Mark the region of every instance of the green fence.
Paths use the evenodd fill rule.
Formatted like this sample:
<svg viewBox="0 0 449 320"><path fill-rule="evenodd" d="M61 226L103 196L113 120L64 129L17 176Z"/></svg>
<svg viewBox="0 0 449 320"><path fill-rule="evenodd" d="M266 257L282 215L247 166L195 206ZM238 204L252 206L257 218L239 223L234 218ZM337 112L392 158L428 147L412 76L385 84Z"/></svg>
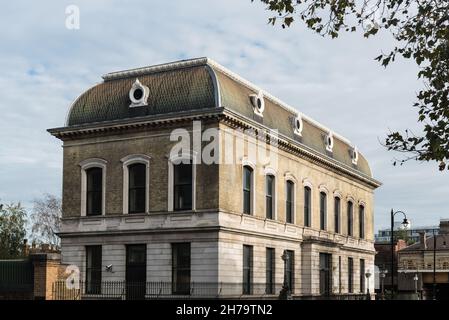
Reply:
<svg viewBox="0 0 449 320"><path fill-rule="evenodd" d="M32 262L27 259L25 260L0 260L0 293L28 292L33 291L34 279L34 272Z"/></svg>

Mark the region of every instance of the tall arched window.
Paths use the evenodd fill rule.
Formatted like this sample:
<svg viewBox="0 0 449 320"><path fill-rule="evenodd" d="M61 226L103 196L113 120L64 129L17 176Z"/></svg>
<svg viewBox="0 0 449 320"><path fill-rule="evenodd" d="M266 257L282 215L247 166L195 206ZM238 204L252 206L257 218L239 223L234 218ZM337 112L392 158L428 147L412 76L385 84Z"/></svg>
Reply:
<svg viewBox="0 0 449 320"><path fill-rule="evenodd" d="M327 194L324 192L320 192L320 229L322 230L326 230L326 224L327 206Z"/></svg>
<svg viewBox="0 0 449 320"><path fill-rule="evenodd" d="M252 214L253 210L253 205L252 201L253 195L253 169L249 166L244 166L243 169L243 213L248 214Z"/></svg>
<svg viewBox="0 0 449 320"><path fill-rule="evenodd" d="M307 186L305 186L304 189L304 226L309 227L311 226L311 188Z"/></svg>
<svg viewBox="0 0 449 320"><path fill-rule="evenodd" d="M121 159L123 166L123 214L144 213L149 212L149 188L150 172L149 168L150 162L150 156L143 154L132 154Z"/></svg>
<svg viewBox="0 0 449 320"><path fill-rule="evenodd" d="M82 161L78 164L81 168L81 203L80 210L81 216L89 216L104 215L106 208L105 204L106 196L106 179L107 161L100 158L90 158Z"/></svg>
<svg viewBox="0 0 449 320"><path fill-rule="evenodd" d="M294 205L295 207L294 198L294 184L295 183L290 180L289 179L286 183L286 222L289 223L294 223L293 219L294 215Z"/></svg>
<svg viewBox="0 0 449 320"><path fill-rule="evenodd" d="M192 210L193 204L193 174L192 162L188 163L181 163L174 166L174 210Z"/></svg>
<svg viewBox="0 0 449 320"><path fill-rule="evenodd" d="M363 205L360 205L359 208L359 237L362 239L366 238L365 237L365 209Z"/></svg>
<svg viewBox="0 0 449 320"><path fill-rule="evenodd" d="M347 206L347 222L348 234L349 236L353 236L353 203L352 201L348 201Z"/></svg>
<svg viewBox="0 0 449 320"><path fill-rule="evenodd" d="M266 218L269 219L274 219L275 203L275 196L274 192L275 188L275 177L272 175L266 175Z"/></svg>
<svg viewBox="0 0 449 320"><path fill-rule="evenodd" d="M340 233L340 219L341 205L341 201L339 197L335 197L334 200L334 229L335 233Z"/></svg>
<svg viewBox="0 0 449 320"><path fill-rule="evenodd" d="M102 215L103 199L103 172L102 168L97 167L93 167L85 170L86 174L86 216Z"/></svg>
<svg viewBox="0 0 449 320"><path fill-rule="evenodd" d="M136 163L128 166L129 181L128 186L128 213L144 213L146 204L146 165L142 163Z"/></svg>

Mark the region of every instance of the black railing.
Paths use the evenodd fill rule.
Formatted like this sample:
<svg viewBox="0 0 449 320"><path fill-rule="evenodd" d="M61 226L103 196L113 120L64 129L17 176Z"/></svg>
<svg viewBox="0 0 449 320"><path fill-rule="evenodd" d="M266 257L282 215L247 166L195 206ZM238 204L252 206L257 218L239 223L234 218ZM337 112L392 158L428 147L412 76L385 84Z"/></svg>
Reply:
<svg viewBox="0 0 449 320"><path fill-rule="evenodd" d="M53 299L60 300L114 299L121 300L166 299L277 299L282 288L282 284L272 284L268 286L264 283L256 283L250 284L250 294L243 293L243 283L229 283L193 282L181 285L177 283L176 287L172 282L159 282L131 283L123 281L107 281L86 286L84 281L76 283L67 283L64 281L58 281L53 284ZM307 296L293 295L294 299L315 300L323 299L326 300L361 300L366 298L366 295L360 294L341 294L337 295L317 296ZM94 292L86 291L86 287L95 288Z"/></svg>

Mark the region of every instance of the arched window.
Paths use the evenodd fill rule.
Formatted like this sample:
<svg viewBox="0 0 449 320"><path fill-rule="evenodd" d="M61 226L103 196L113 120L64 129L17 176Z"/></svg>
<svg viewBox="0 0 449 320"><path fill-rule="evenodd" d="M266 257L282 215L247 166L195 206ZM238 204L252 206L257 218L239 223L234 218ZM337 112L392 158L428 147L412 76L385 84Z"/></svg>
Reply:
<svg viewBox="0 0 449 320"><path fill-rule="evenodd" d="M141 154L133 154L120 159L123 164L123 214L144 213L149 212L149 166L151 158L147 155Z"/></svg>
<svg viewBox="0 0 449 320"><path fill-rule="evenodd" d="M253 169L249 166L244 166L243 169L243 213L248 214L252 214L253 210L253 200L252 202L253 196Z"/></svg>
<svg viewBox="0 0 449 320"><path fill-rule="evenodd" d="M146 165L142 163L136 163L128 166L129 181L128 186L128 213L144 213L146 204Z"/></svg>
<svg viewBox="0 0 449 320"><path fill-rule="evenodd" d="M269 219L274 219L275 217L275 177L272 175L266 175L266 218Z"/></svg>
<svg viewBox="0 0 449 320"><path fill-rule="evenodd" d="M92 158L81 161L79 165L81 168L81 205L80 210L81 216L89 216L104 215L106 206L105 207L106 191L105 193L106 185L106 177L107 161L100 158Z"/></svg>
<svg viewBox="0 0 449 320"><path fill-rule="evenodd" d="M335 197L334 200L334 229L335 233L340 233L340 219L341 205L341 201L339 197Z"/></svg>
<svg viewBox="0 0 449 320"><path fill-rule="evenodd" d="M347 206L347 222L348 236L353 236L353 203L352 201L348 201Z"/></svg>
<svg viewBox="0 0 449 320"><path fill-rule="evenodd" d="M305 186L304 189L304 226L309 227L311 227L311 188L307 186Z"/></svg>
<svg viewBox="0 0 449 320"><path fill-rule="evenodd" d="M93 167L85 170L86 174L86 187L87 185L86 194L86 216L102 215L103 199L103 172L102 168L97 167Z"/></svg>
<svg viewBox="0 0 449 320"><path fill-rule="evenodd" d="M174 210L192 210L193 206L193 170L191 160L190 163L181 163L174 165Z"/></svg>
<svg viewBox="0 0 449 320"><path fill-rule="evenodd" d="M359 208L359 237L362 239L366 238L365 237L365 209L363 205L360 205Z"/></svg>
<svg viewBox="0 0 449 320"><path fill-rule="evenodd" d="M324 192L320 192L320 229L322 230L326 230L326 226L327 206L327 194Z"/></svg>
<svg viewBox="0 0 449 320"><path fill-rule="evenodd" d="M293 220L294 214L295 203L294 190L294 182L290 180L289 179L286 183L286 222L289 223L294 223L294 218Z"/></svg>

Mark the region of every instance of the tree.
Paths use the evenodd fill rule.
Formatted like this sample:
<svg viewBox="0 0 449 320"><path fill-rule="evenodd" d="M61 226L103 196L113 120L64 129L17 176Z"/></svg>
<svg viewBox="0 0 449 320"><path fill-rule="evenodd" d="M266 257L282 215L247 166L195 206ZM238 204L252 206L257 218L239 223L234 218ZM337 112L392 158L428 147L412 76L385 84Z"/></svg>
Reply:
<svg viewBox="0 0 449 320"><path fill-rule="evenodd" d="M44 194L43 198L33 200L33 208L31 216L32 225L31 229L33 236L33 241L35 242L49 244L59 246L60 241L57 233L60 229L62 212L61 207L61 199L51 194Z"/></svg>
<svg viewBox="0 0 449 320"><path fill-rule="evenodd" d="M21 256L26 232L25 226L27 221L26 219L27 213L20 203L15 204L13 203L8 205L0 205L0 258L8 258L6 259L16 258Z"/></svg>
<svg viewBox="0 0 449 320"><path fill-rule="evenodd" d="M398 44L389 53L380 55L376 58L385 68L399 56L408 59L413 59L419 67L418 78L423 79L424 87L417 95L417 101L412 105L418 109L418 122L423 125L423 132L416 134L409 130L403 132L393 131L388 134L385 140L386 149L405 153L405 157L393 162L394 166L412 159L420 161L437 161L440 170L449 169L449 1L439 0L259 0L267 5L267 10L274 12L276 16L269 18L268 22L274 25L279 19L283 28L288 27L297 19L304 22L306 26L321 35L335 38L343 31L354 32L361 29L365 37L375 36L382 29L390 31Z"/></svg>

